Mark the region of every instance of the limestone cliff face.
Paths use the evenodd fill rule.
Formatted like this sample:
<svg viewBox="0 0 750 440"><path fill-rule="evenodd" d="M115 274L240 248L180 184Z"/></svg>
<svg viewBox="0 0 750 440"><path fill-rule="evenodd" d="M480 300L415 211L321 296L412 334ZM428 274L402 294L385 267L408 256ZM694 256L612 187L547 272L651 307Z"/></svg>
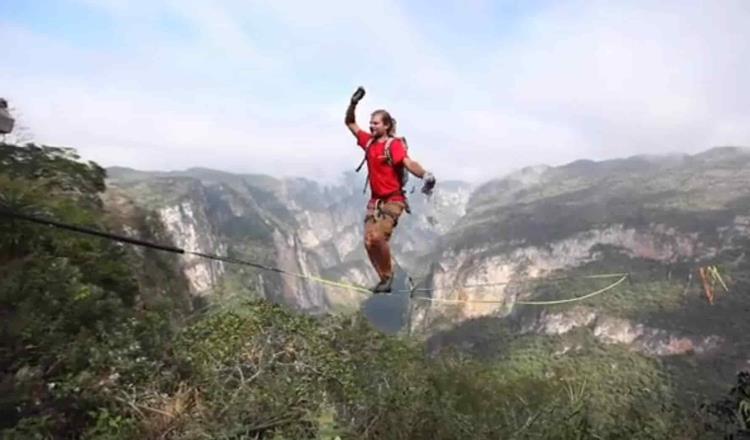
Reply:
<svg viewBox="0 0 750 440"><path fill-rule="evenodd" d="M198 202L185 201L179 204L165 207L158 210L158 214L165 228L175 245L181 248L203 253L224 254L227 247L217 238L211 227L203 206ZM184 273L189 281L192 292L197 295L205 295L210 294L212 288L218 284L220 278L225 272L223 263L188 254L184 256Z"/></svg>
<svg viewBox="0 0 750 440"><path fill-rule="evenodd" d="M618 223L605 228L585 231L557 241L540 245L525 246L521 244L502 247L498 249L489 243L481 248L464 249L459 251L449 249L440 254L431 274L432 298L439 300L465 299L466 304L452 307L450 316L459 321L485 315L507 315L518 298L524 299L525 292L514 289L514 282L545 277L557 272L572 269L603 258L602 246L614 247L629 258L650 259L670 263L699 258L711 259L718 251L715 245L701 242L696 233L682 233L667 225L653 225L649 228L639 230ZM435 319L444 319L445 306L438 306L428 310L420 310L413 324L417 328L429 328ZM489 300L501 301L500 305L471 302Z"/></svg>
<svg viewBox="0 0 750 440"><path fill-rule="evenodd" d="M295 267L307 274L322 275L333 279L364 286L373 285L377 280L365 252L363 241L364 217L367 198L357 191L360 182L347 181L341 186L321 188L312 182L298 179L282 181L279 192L294 219L296 227L285 246L277 246L279 255L286 255L280 262L288 267ZM400 221L392 242L394 258L408 272L416 271L421 259L434 249L444 231L450 228L463 214L470 192L470 186L461 183L449 182L443 190L435 193L433 200L414 195L409 197L412 214L405 214ZM287 293L289 301L299 303L305 308L315 308L323 311L326 307L357 306L366 296L344 289L316 284L299 280L294 283L287 283L290 290L297 293ZM295 265L289 256L293 251L296 256Z"/></svg>
<svg viewBox="0 0 750 440"><path fill-rule="evenodd" d="M140 292L138 302L146 308L153 301L158 303L165 298L172 299L176 315L180 312L190 312L194 310L194 291L185 271L185 262L177 255L151 251L141 247L125 246L126 251L131 255L131 263L135 270ZM142 209L126 194L114 188L108 188L101 196L108 222L108 229L116 233L131 237L162 243L171 241L171 235L156 212Z"/></svg>
<svg viewBox="0 0 750 440"><path fill-rule="evenodd" d="M564 335L577 328L588 327L593 333L596 339L605 344L622 344L645 355L658 357L691 354L701 355L710 354L721 348L726 341L718 335L694 335L682 334L652 327L626 319L609 316L602 314L595 309L584 306L578 306L564 312L557 312L543 313L540 318L522 328L522 333L533 333L545 335ZM572 345L566 349L576 349Z"/></svg>

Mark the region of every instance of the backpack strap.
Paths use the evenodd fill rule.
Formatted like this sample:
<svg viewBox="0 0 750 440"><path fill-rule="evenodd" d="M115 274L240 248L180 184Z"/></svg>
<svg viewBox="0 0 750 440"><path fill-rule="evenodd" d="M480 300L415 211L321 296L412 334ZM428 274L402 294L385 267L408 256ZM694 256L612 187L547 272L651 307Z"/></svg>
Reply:
<svg viewBox="0 0 750 440"><path fill-rule="evenodd" d="M397 137L390 137L386 142L384 153L389 165L392 165L393 163L391 152L391 145L393 141L397 139L400 140L403 145L405 151L408 151L408 145L405 137L395 138Z"/></svg>
<svg viewBox="0 0 750 440"><path fill-rule="evenodd" d="M389 137L386 141L384 149L384 154L386 158L387 163L392 166L393 162L391 152L391 146L395 138L391 137Z"/></svg>
<svg viewBox="0 0 750 440"><path fill-rule="evenodd" d="M365 150L365 154L363 159L359 165L356 169L356 172L359 172L365 163L367 159L367 155L370 149L374 142L374 138L375 137L371 138L370 139L366 145Z"/></svg>
<svg viewBox="0 0 750 440"><path fill-rule="evenodd" d="M358 173L367 160L367 157L370 149L374 143L375 139L373 136L368 141L365 147L365 151L364 158L356 169ZM369 182L369 171L363 187L363 194L366 194L367 189Z"/></svg>

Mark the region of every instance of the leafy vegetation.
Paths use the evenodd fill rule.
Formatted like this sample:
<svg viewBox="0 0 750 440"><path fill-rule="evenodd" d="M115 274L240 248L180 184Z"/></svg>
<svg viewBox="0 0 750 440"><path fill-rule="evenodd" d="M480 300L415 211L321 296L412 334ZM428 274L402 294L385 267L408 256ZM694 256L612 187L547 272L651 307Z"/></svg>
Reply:
<svg viewBox="0 0 750 440"><path fill-rule="evenodd" d="M142 379L159 367L159 354L172 322L165 311L174 305L165 291L160 298L162 310L146 308L138 276L132 270L133 255L120 245L99 239L70 235L63 232L4 218L0 225L0 294L0 368L2 372L0 409L2 429L13 428L7 436L27 439L33 431L36 436L51 437L61 433L76 432L107 397L108 385ZM101 227L104 221L99 193L104 190L104 171L95 164L79 162L73 150L31 145L22 148L0 143L0 161L7 172L0 176L1 208L47 216L77 224Z"/></svg>
<svg viewBox="0 0 750 440"><path fill-rule="evenodd" d="M701 407L702 411L702 416L706 429L721 434L728 439L739 438L737 439L750 438L750 372L742 372L737 375L737 383L729 392L727 396L714 402L705 404Z"/></svg>

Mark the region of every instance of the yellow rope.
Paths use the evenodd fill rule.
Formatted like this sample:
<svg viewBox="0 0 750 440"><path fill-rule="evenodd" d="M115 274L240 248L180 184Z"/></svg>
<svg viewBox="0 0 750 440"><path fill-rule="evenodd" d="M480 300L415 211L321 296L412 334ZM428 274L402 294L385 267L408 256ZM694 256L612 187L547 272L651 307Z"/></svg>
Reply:
<svg viewBox="0 0 750 440"><path fill-rule="evenodd" d="M283 272L282 274L288 275L317 282L335 287L351 290L363 293L371 294L373 292L371 290L365 287L359 286L352 284L342 282L338 282L326 279L319 277L288 272Z"/></svg>
<svg viewBox="0 0 750 440"><path fill-rule="evenodd" d="M720 274L716 266L711 266L709 269L714 278L714 279L718 280L721 285L725 291L725 292L729 293L729 290L723 279Z"/></svg>
<svg viewBox="0 0 750 440"><path fill-rule="evenodd" d="M516 301L515 304L526 305L552 305L575 302L584 300L603 293L614 288L626 280L629 274L622 274L621 278L615 282L601 289L582 296L562 300L540 301ZM417 297L414 299L436 303L459 304L503 304L507 301L489 300L457 300L421 297Z"/></svg>
<svg viewBox="0 0 750 440"><path fill-rule="evenodd" d="M623 276L626 273L612 273L608 274L598 274L590 275L572 276L552 278L546 278L542 277L536 278L529 278L518 280L490 283L483 283L460 286L460 288L475 288L496 286L517 283L531 283L539 281L549 282L566 280L571 279L599 279L614 278ZM433 289L422 289L422 291L431 290Z"/></svg>
<svg viewBox="0 0 750 440"><path fill-rule="evenodd" d="M612 289L620 284L626 280L629 274L624 274L620 279L606 287L601 289L579 297L572 298L560 300L542 301L517 301L516 304L529 305L551 305L567 303L579 301L587 299L605 292Z"/></svg>

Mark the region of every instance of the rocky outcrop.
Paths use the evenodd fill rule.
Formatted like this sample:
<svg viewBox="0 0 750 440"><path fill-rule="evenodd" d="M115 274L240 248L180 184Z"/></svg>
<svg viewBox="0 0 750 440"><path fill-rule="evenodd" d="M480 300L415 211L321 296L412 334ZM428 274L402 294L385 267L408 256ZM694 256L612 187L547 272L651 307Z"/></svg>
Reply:
<svg viewBox="0 0 750 440"><path fill-rule="evenodd" d="M546 335L563 335L575 329L583 327L589 328L596 339L605 344L623 344L634 350L646 355L658 357L691 354L701 355L710 353L720 348L723 341L721 337L714 335L686 335L652 327L626 319L606 315L587 307L575 307L564 312L542 313L539 318L532 323L524 326L522 333L534 333Z"/></svg>
<svg viewBox="0 0 750 440"><path fill-rule="evenodd" d="M653 225L650 229L641 230L620 225L613 225L606 228L582 232L562 240L541 246L523 246L522 242L513 246L503 242L498 244L458 251L448 250L443 253L435 265L431 275L432 297L438 301L451 300L465 300L466 304L453 306L448 313L443 305L417 313L412 324L415 331L424 331L436 320L446 318L433 316L449 313L454 322L487 315L502 316L509 314L516 300L525 299L526 291L517 289L518 281L543 277L557 271L575 268L602 258L601 246L612 246L628 257L650 259L666 262L674 262L698 257L709 258L717 252L716 248L700 242L695 233L682 233L674 228L663 225ZM486 304L481 301L497 301L497 304Z"/></svg>
<svg viewBox="0 0 750 440"><path fill-rule="evenodd" d="M318 274L323 273L338 280L363 286L373 285L377 280L365 252L363 241L363 221L367 199L363 195L352 192L350 188L337 187L326 190L332 195L324 197L317 193L291 191L288 184L284 193L290 200L289 206L298 228L294 232L299 238L299 260L316 261L316 267L309 273ZM470 193L470 185L449 181L444 189L435 193L432 199L425 199L421 194L409 197L412 213L403 216L391 242L395 259L409 273L416 271L422 256L433 251L441 235L447 230L463 215ZM336 287L322 286L303 286L298 283L294 287L298 298L292 301L309 304L303 297L319 297L312 302L319 306L323 303L353 305L365 299L361 294ZM277 248L280 254L287 253L288 249ZM309 202L311 198L317 200L318 204Z"/></svg>
<svg viewBox="0 0 750 440"><path fill-rule="evenodd" d="M225 254L226 247L215 235L204 211L205 206L189 201L185 201L176 205L167 206L158 210L159 216L168 234L177 247L197 252L221 255ZM210 294L211 290L219 281L225 270L223 263L198 257L187 253L183 258L184 264L184 273L188 280L193 294L201 296Z"/></svg>
<svg viewBox="0 0 750 440"><path fill-rule="evenodd" d="M173 300L175 313L193 311L194 305L190 284L185 274L184 262L178 255L150 251L146 248L138 246L125 246L124 248L132 257L131 263L139 285L137 301L143 307L149 307L151 302L158 303L168 296ZM100 197L106 213L108 228L113 232L121 235L159 243L170 243L169 234L155 212L143 209L122 191L109 187Z"/></svg>
<svg viewBox="0 0 750 440"><path fill-rule="evenodd" d="M625 319L609 317L597 318L593 331L595 336L604 343L620 343L628 345L633 349L647 355L656 356L665 356L687 354L703 354L718 349L723 341L716 335L698 336L691 336L674 334L662 329L651 328L641 324L634 323Z"/></svg>
<svg viewBox="0 0 750 440"><path fill-rule="evenodd" d="M524 332L532 332L548 335L562 335L567 333L576 328L589 326L597 320L597 315L595 310L584 307L575 307L565 312L545 313L532 325L525 328Z"/></svg>

